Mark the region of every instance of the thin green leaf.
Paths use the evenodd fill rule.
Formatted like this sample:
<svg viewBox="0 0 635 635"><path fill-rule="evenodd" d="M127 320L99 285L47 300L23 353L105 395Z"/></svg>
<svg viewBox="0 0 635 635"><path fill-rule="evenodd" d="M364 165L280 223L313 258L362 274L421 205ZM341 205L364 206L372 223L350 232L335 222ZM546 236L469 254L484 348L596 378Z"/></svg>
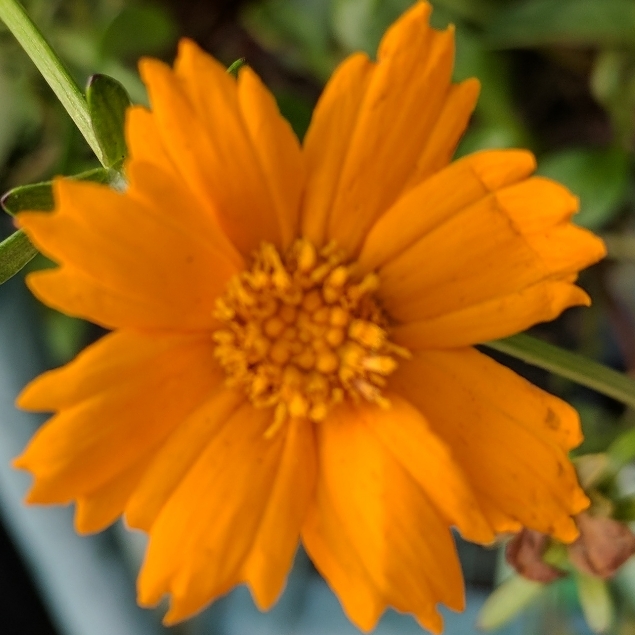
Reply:
<svg viewBox="0 0 635 635"><path fill-rule="evenodd" d="M63 64L17 0L0 0L0 18L6 25L34 63L71 117L99 160L104 164L102 151L92 129L88 107L81 91Z"/></svg>
<svg viewBox="0 0 635 635"><path fill-rule="evenodd" d="M629 406L635 408L635 381L621 373L578 354L568 351L525 334L519 334L504 339L488 342L486 346L563 377L608 396Z"/></svg>
<svg viewBox="0 0 635 635"><path fill-rule="evenodd" d="M127 150L124 132L125 113L131 102L126 90L120 82L106 75L96 74L90 77L87 87L86 95L92 126L108 167L121 166L127 154Z"/></svg>
<svg viewBox="0 0 635 635"><path fill-rule="evenodd" d="M0 243L0 283L1 285L17 273L31 260L38 254L37 250L31 243L26 235L22 230L18 230L6 239Z"/></svg>

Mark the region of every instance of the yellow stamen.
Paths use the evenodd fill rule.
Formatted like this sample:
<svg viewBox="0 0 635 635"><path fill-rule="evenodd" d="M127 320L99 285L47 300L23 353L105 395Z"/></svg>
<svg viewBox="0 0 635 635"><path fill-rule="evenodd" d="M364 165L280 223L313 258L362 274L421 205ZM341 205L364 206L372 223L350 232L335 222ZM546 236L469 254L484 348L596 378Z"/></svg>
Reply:
<svg viewBox="0 0 635 635"><path fill-rule="evenodd" d="M255 252L251 268L231 279L223 296L217 300L214 316L223 324L212 335L215 357L226 372L228 386L243 387L248 398L256 408L272 408L272 421L265 434L267 438L273 437L290 418L303 418L317 423L324 420L333 406L347 399L370 402L382 408L390 408L390 403L382 394L386 379L398 366L398 358L409 358L409 351L391 342L383 312L373 297L380 280L374 272L360 278L352 274L356 269L355 263L346 263L342 252L332 243L318 251L308 240L300 239L293 244L283 258L272 244L264 244Z"/></svg>

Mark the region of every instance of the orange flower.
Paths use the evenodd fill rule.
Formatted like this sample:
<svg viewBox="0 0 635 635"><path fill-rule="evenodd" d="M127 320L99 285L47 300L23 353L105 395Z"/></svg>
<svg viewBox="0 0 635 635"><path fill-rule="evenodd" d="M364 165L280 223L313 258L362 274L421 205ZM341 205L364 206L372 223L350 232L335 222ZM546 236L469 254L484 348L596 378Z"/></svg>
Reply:
<svg viewBox="0 0 635 635"><path fill-rule="evenodd" d="M152 605L169 592L168 624L183 619L239 583L247 583L258 606L268 609L281 591L299 539L356 624L370 630L387 606L413 613L423 626L438 633L442 628L437 602L458 610L464 605L463 585L450 528L481 544L523 525L570 542L578 535L571 517L588 505L566 453L582 440L576 412L472 348L473 344L515 333L590 299L575 283L577 271L604 256L602 241L569 223L578 201L557 183L533 176L534 156L521 150L479 152L448 165L478 95L477 80L452 85L453 31L437 32L428 28L429 4L420 1L386 33L375 64L359 53L345 60L324 90L302 149L256 74L244 67L237 81L192 42L182 41L174 70L153 59L140 63L153 111L132 107L127 120L129 188L123 194L95 184L56 180L54 213L21 213L19 222L37 246L61 265L28 278L33 292L50 306L114 330L65 367L43 374L25 389L18 403L24 408L57 412L14 463L36 476L29 502L75 503L78 532L98 531L123 514L128 526L148 531L150 542L138 583L140 604Z"/></svg>

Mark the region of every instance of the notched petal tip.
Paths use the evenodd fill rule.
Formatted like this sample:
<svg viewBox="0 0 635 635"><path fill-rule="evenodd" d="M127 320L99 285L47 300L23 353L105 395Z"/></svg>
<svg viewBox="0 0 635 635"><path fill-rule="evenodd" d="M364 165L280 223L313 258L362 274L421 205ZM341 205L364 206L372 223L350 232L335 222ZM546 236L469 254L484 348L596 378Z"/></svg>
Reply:
<svg viewBox="0 0 635 635"><path fill-rule="evenodd" d="M394 23L388 28L384 35L378 48L377 57L380 60L395 53L395 51L411 42L413 38L420 37L423 31L429 29L429 19L432 12L432 6L426 0L419 0L410 8Z"/></svg>
<svg viewBox="0 0 635 635"><path fill-rule="evenodd" d="M30 381L23 389L16 398L15 403L16 407L25 410L35 412L53 412L54 408L51 406L49 397L50 381L57 375L56 371L48 371Z"/></svg>
<svg viewBox="0 0 635 635"><path fill-rule="evenodd" d="M138 576L136 585L137 589L137 603L144 608L152 608L157 606L163 597L167 595L168 590L165 586L163 581L154 579L148 575L146 567L144 562ZM147 559L147 551L146 556Z"/></svg>
<svg viewBox="0 0 635 635"><path fill-rule="evenodd" d="M507 185L515 183L527 178L536 170L537 162L534 154L528 150L522 149L503 149L501 150L482 150L474 153L465 158L458 160L464 162L469 161L473 173L483 185L487 191L493 192Z"/></svg>
<svg viewBox="0 0 635 635"><path fill-rule="evenodd" d="M166 99L169 99L169 94L165 87L166 80L172 77L173 73L172 68L162 61L149 57L142 57L138 63L139 73L143 82L148 89L151 105L154 106L157 99L161 99L164 94Z"/></svg>
<svg viewBox="0 0 635 635"><path fill-rule="evenodd" d="M571 517L567 517L560 520L554 524L552 535L563 543L568 544L572 543L579 537L580 533L575 523Z"/></svg>
<svg viewBox="0 0 635 635"><path fill-rule="evenodd" d="M24 231L33 245L44 255L55 262L60 260L54 256L48 244L47 238L50 232L52 216L60 213L56 211L50 212L37 212L22 212L15 216L15 220L16 226ZM27 281L29 277L33 274L27 274Z"/></svg>
<svg viewBox="0 0 635 635"><path fill-rule="evenodd" d="M203 53L199 45L195 41L187 37L183 37L179 39L177 50L177 60L184 56L200 53Z"/></svg>
<svg viewBox="0 0 635 635"><path fill-rule="evenodd" d="M473 104L471 108L473 110L481 91L482 86L480 80L474 76L470 78L466 79L456 85L463 93L462 97L464 100Z"/></svg>
<svg viewBox="0 0 635 635"><path fill-rule="evenodd" d="M417 616L414 617L422 627L435 635L441 635L444 629L444 623L441 615L436 609L427 616L425 620ZM460 609L455 609L460 612L464 610L464 606Z"/></svg>
<svg viewBox="0 0 635 635"><path fill-rule="evenodd" d="M201 611L204 607L191 608L187 603L187 598L176 598L173 593L170 600L170 606L162 620L162 624L165 626L170 627L188 618L192 617L197 613Z"/></svg>
<svg viewBox="0 0 635 635"><path fill-rule="evenodd" d="M26 463L24 459L24 454L22 454L12 459L11 463L10 463L13 468L23 470L27 470L28 468Z"/></svg>
<svg viewBox="0 0 635 635"><path fill-rule="evenodd" d="M271 590L262 588L247 582L247 586L250 592L250 594L254 603L261 612L266 612L270 610L277 601L284 591L284 587L281 589L275 589Z"/></svg>
<svg viewBox="0 0 635 635"><path fill-rule="evenodd" d="M206 72L213 71L218 75L218 79L225 82L236 79L234 76L226 72L225 67L220 64L217 60L201 48L198 43L189 38L181 38L179 41L177 55L174 64L174 70L175 74L195 84L199 82L203 79L197 75L201 68L205 68Z"/></svg>

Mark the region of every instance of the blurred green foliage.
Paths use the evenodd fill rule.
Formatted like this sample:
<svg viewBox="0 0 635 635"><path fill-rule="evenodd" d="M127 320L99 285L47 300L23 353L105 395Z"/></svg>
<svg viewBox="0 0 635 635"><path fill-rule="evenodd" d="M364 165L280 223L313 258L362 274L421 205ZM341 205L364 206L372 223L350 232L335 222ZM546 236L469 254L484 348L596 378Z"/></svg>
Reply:
<svg viewBox="0 0 635 635"><path fill-rule="evenodd" d="M549 45L562 46L595 46L600 47L635 46L635 4L629 0L560 0L525 0L518 2L509 2L498 11L488 23L486 33L488 41L495 46L503 48L532 47Z"/></svg>

